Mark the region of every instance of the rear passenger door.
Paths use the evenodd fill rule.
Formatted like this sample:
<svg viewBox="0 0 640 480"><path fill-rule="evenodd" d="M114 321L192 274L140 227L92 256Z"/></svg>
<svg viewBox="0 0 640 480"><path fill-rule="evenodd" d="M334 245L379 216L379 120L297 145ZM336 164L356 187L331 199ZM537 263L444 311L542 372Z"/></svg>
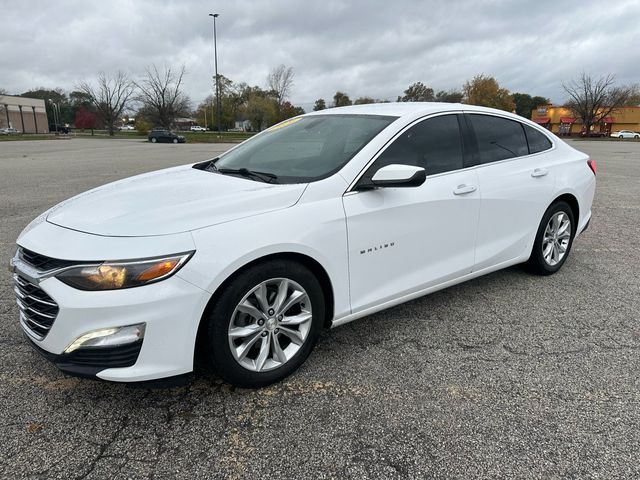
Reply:
<svg viewBox="0 0 640 480"><path fill-rule="evenodd" d="M555 182L554 163L548 152L553 146L543 133L530 126L508 118L486 114L468 113L464 115L476 141L480 164L477 169L481 198L474 271L480 270L513 260L530 252L539 223L551 199Z"/></svg>

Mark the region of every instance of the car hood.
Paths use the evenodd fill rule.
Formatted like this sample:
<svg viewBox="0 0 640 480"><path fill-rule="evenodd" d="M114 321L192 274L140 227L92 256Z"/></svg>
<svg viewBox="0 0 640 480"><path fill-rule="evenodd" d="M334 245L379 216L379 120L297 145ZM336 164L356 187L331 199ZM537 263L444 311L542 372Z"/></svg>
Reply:
<svg viewBox="0 0 640 480"><path fill-rule="evenodd" d="M182 166L132 177L99 187L74 197L52 208L47 215L47 222L60 226L92 234L108 236L144 236L165 235L188 231L292 206L296 203L304 191L306 184L279 185L262 183L234 176L219 174Z"/></svg>

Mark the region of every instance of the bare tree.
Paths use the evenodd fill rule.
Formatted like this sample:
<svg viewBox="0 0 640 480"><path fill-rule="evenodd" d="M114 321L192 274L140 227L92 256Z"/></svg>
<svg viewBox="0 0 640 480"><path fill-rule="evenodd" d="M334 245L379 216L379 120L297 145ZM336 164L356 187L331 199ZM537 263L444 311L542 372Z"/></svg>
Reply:
<svg viewBox="0 0 640 480"><path fill-rule="evenodd" d="M269 88L273 93L277 102L278 112L282 111L282 106L287 99L293 84L294 72L292 67L287 67L283 64L282 64L271 71L267 77L267 83Z"/></svg>
<svg viewBox="0 0 640 480"><path fill-rule="evenodd" d="M88 96L96 111L108 130L110 135L114 136L115 125L129 104L134 92L134 85L125 73L119 71L113 76L109 76L102 72L98 75L97 87L85 81L79 84L77 88Z"/></svg>
<svg viewBox="0 0 640 480"><path fill-rule="evenodd" d="M167 66L161 71L154 65L146 68L144 78L135 84L139 91L137 98L142 104L141 110L150 122L161 126L165 128L170 129L177 118L189 115L191 111L191 102L188 96L181 91L182 83L185 72L184 64L177 73Z"/></svg>
<svg viewBox="0 0 640 480"><path fill-rule="evenodd" d="M594 78L583 72L579 78L562 85L569 98L565 105L577 118L581 119L583 126L587 132L591 131L591 126L599 123L622 107L637 99L638 91L638 86L614 86L615 77L611 74L598 78Z"/></svg>

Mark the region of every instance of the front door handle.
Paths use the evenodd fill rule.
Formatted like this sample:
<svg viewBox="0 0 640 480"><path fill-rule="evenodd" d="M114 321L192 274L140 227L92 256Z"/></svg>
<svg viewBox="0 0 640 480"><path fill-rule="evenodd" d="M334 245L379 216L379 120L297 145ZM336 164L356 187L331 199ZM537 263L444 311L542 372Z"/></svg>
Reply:
<svg viewBox="0 0 640 480"><path fill-rule="evenodd" d="M476 191L477 187L473 185L469 185L463 184L462 185L458 185L458 187L452 192L456 195L462 195L471 193L475 191Z"/></svg>
<svg viewBox="0 0 640 480"><path fill-rule="evenodd" d="M531 174L531 176L535 178L540 177L546 176L548 174L548 170L544 168L536 168Z"/></svg>

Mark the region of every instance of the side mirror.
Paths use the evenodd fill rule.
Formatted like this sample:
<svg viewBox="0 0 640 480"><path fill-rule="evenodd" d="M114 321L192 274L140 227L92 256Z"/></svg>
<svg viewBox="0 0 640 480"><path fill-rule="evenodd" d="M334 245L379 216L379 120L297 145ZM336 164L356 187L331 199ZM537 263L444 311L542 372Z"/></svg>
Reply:
<svg viewBox="0 0 640 480"><path fill-rule="evenodd" d="M426 179L426 173L424 168L415 166L396 164L392 164L378 169L371 179L372 187L416 187L422 185Z"/></svg>

